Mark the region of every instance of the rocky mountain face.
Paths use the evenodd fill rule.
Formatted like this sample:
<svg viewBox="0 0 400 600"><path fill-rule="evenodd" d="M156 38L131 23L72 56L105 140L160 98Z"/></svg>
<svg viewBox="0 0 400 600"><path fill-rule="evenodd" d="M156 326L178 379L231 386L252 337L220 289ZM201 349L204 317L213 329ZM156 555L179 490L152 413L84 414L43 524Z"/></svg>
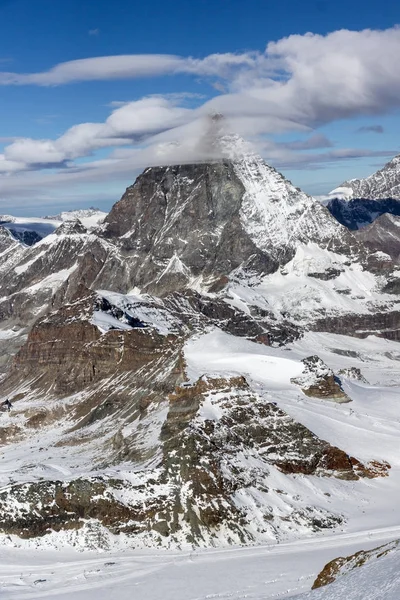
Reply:
<svg viewBox="0 0 400 600"><path fill-rule="evenodd" d="M396 216L392 214L384 214L379 217L371 224L357 231L355 235L366 246L372 250L377 250L389 255L396 263L400 262L400 216Z"/></svg>
<svg viewBox="0 0 400 600"><path fill-rule="evenodd" d="M226 160L214 163L147 169L128 190L107 216L103 233L106 239L118 244L123 252L132 256L130 285L161 295L182 288L200 286L211 291L218 291L226 285L228 276L235 270L265 274L274 272L294 256L297 245L301 242L315 241L324 247L349 250L353 241L345 229L336 224L321 205L305 194L295 188L278 173L257 157L251 156L241 161Z"/></svg>
<svg viewBox="0 0 400 600"><path fill-rule="evenodd" d="M129 538L131 544L214 545L283 539L297 532L317 531L343 523L346 516L332 506L324 481L333 481L344 498L347 483L388 476L390 466L385 460L362 459L312 431L278 404L279 386L259 388L246 371L247 356L267 348L266 365L275 358L282 367L282 390L291 401L346 402L352 399L335 371L310 350L289 360L292 346L311 330L358 336L372 334L398 340L400 320L396 267L390 257L363 244L333 218L327 209L299 190L254 154L207 163L145 169L97 229L89 231L79 219L70 220L30 248L19 243L4 229L0 229L0 353L5 352L0 393L12 399L13 411L0 424L0 443L19 458L27 446L38 461L17 458L0 494L2 513L0 531L7 535L29 538L72 529L84 532L93 527ZM188 343L216 330L226 335L227 344L240 349L238 360L224 367L220 358L212 369L188 364Z"/></svg>
<svg viewBox="0 0 400 600"><path fill-rule="evenodd" d="M391 199L400 200L400 155L397 155L381 169L364 179L353 179L345 182L330 192L331 197L344 197L347 199L355 198L373 200L382 200Z"/></svg>

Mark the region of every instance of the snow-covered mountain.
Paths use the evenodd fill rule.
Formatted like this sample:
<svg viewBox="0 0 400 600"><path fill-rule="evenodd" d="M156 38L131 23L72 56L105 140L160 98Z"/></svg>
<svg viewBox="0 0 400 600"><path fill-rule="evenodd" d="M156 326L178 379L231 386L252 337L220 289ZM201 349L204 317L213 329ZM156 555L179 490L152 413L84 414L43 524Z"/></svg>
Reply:
<svg viewBox="0 0 400 600"><path fill-rule="evenodd" d="M396 156L381 169L363 179L353 179L345 182L330 192L330 195L334 198L342 198L346 200L354 198L374 200L395 199L400 200L400 155Z"/></svg>
<svg viewBox="0 0 400 600"><path fill-rule="evenodd" d="M382 215L386 214L400 216L400 154L394 158L381 169L364 179L353 179L345 182L330 192L325 203L332 215L343 225L352 230L357 230L369 225ZM380 227L381 232L383 226L387 221L383 220ZM366 233L358 237L365 240ZM391 233L387 231L387 236L390 237Z"/></svg>
<svg viewBox="0 0 400 600"><path fill-rule="evenodd" d="M56 216L36 217L17 217L10 215L0 215L0 225L10 231L14 238L29 246L33 245L48 235L52 234L63 222L79 219L87 229L92 229L102 223L107 214L97 209L81 209L79 210L65 211Z"/></svg>
<svg viewBox="0 0 400 600"><path fill-rule="evenodd" d="M5 228L0 230L0 357L3 353L1 393L13 402L12 412L1 415L0 442L7 447L0 473L0 538L16 545L96 544L105 548L121 546L185 547L272 542L349 528L394 527L398 522L391 508L400 486L398 448L397 403L400 324L398 267L381 248L368 247L334 219L326 208L299 190L254 154L233 152L220 161L146 169L98 227L89 230L80 219L65 219L60 227L30 248L16 241ZM232 138L223 140L230 153L239 140Z"/></svg>
<svg viewBox="0 0 400 600"><path fill-rule="evenodd" d="M352 253L354 241L346 228L340 226L319 203L296 188L274 169L256 155L249 153L240 159L226 160L218 162L147 169L127 191L105 219L104 236L115 242L132 255L132 284L156 293L164 293L170 287L189 287L215 289L224 285L224 278L234 271L256 272L260 275L274 272L281 265L292 259L299 244L313 242L324 248Z"/></svg>

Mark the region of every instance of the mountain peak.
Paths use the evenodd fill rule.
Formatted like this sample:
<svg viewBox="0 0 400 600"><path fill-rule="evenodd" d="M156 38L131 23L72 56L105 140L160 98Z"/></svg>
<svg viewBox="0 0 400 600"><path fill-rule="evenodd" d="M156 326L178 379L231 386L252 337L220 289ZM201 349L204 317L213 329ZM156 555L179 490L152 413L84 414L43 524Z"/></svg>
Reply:
<svg viewBox="0 0 400 600"><path fill-rule="evenodd" d="M82 223L78 218L66 220L56 229L55 234L58 235L80 235L85 234L88 232Z"/></svg>
<svg viewBox="0 0 400 600"><path fill-rule="evenodd" d="M330 192L329 196L333 198L338 198L348 200L353 198L357 199L378 200L395 199L400 200L400 154L392 159L379 170L365 178L353 179L346 181Z"/></svg>
<svg viewBox="0 0 400 600"><path fill-rule="evenodd" d="M124 250L134 254L132 265L132 285L156 293L160 292L161 275L178 259L183 266L180 270L179 280L187 286L191 280L201 281L205 289L215 288L215 282L226 277L236 269L255 270L260 274L271 273L294 256L298 245L311 242L340 251L341 247L348 247L350 234L336 221L322 205L294 186L252 150L249 144L237 135L214 136L213 143L218 145L225 158L200 163L148 168L137 179L111 211L104 222L104 236L122 245Z"/></svg>

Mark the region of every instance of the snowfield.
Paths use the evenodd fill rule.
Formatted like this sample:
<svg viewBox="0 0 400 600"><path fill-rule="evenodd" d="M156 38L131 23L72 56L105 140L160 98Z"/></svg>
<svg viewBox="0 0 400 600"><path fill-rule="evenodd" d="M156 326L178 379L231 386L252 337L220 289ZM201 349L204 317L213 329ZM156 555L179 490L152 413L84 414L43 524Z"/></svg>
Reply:
<svg viewBox="0 0 400 600"><path fill-rule="evenodd" d="M349 574L330 586L309 593L315 577L327 562L337 557L372 548L400 537L398 502L400 495L400 434L398 405L400 394L399 352L397 343L372 336L363 340L325 333L308 333L301 339L283 348L271 348L213 330L188 340L185 352L188 376L192 381L205 373L209 376L243 374L258 393L273 401L319 436L362 460L387 460L391 465L389 477L346 482L328 478L283 476L271 468L271 477L286 478L286 486L316 504L342 514L347 521L333 534L306 535L299 530L292 541L250 547L207 550L130 550L128 538L109 535L106 551L88 552L88 540L82 545L81 532L63 532L28 541L2 536L0 548L0 597L6 600L69 597L79 600L108 600L114 594L120 599L173 600L240 599L263 600L299 596L299 600L397 600L400 596L399 552L394 553ZM96 443L87 444L83 454L78 448L58 449L54 444L60 434L56 426L46 440L40 432L29 440L29 450L25 442L10 444L0 460L0 485L3 489L11 480L53 479L59 475L66 479L91 473L91 460L96 460ZM336 373L339 368L359 367L369 384L344 377L343 386L353 402L344 405L307 397L289 380L302 372L301 359L309 355L311 347ZM104 531L93 528L89 537L94 547L98 546ZM129 465L118 465L117 473L132 477ZM205 404L198 418L209 418L212 404ZM18 415L2 413L0 421L18 420ZM109 323L101 321L98 325L107 328ZM386 589L388 594L379 596L381 589Z"/></svg>
<svg viewBox="0 0 400 600"><path fill-rule="evenodd" d="M374 548L400 534L399 529L349 535L334 536L326 538L271 546L185 552L152 551L78 554L66 550L62 552L47 551L37 552L9 549L0 549L0 583L1 597L5 600L27 600L37 598L57 599L66 597L76 600L109 600L112 596L122 600L142 599L151 600L264 600L293 597L304 600L398 600L400 593L399 551L354 571L327 587L307 593L319 572L327 562L340 555L350 555L360 549ZM389 595L381 595L386 589Z"/></svg>
<svg viewBox="0 0 400 600"><path fill-rule="evenodd" d="M350 313L363 314L374 311L385 302L387 312L393 304L395 308L397 303L393 295L382 293L379 289L379 277L363 269L359 263L348 264L346 257L327 250L322 250L316 243L298 244L295 256L288 263L272 274L264 277L253 285L245 285L239 280L229 283L226 302L243 310L249 304L273 312L277 318L283 314L291 315L297 323L307 325L319 317ZM320 279L319 275L330 271L338 273L334 278L326 280ZM385 260L391 258L384 254Z"/></svg>

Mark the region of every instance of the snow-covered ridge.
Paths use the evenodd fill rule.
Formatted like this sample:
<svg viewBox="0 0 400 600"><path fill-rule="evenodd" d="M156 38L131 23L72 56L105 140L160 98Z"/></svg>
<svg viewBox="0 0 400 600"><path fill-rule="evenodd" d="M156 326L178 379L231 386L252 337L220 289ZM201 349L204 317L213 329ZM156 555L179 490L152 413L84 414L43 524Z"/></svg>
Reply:
<svg viewBox="0 0 400 600"><path fill-rule="evenodd" d="M317 201L292 185L285 177L264 161L261 157L251 150L248 144L237 136L227 136L221 140L227 154L233 161L235 173L244 185L245 192L240 213L244 228L255 244L261 250L272 250L277 253L286 252L288 248L293 248L300 242L306 243L310 241L324 245L333 238L339 239L343 237L343 229Z"/></svg>
<svg viewBox="0 0 400 600"><path fill-rule="evenodd" d="M43 238L51 234L61 225L65 222L77 220L81 221L84 227L89 230L94 229L102 223L108 213L95 209L80 209L82 210L65 211L56 216L34 217L17 217L9 215L0 215L0 224L4 227L17 233L32 232L36 233L38 237Z"/></svg>
<svg viewBox="0 0 400 600"><path fill-rule="evenodd" d="M365 178L347 180L328 194L332 198L339 198L345 200L349 200L353 198L358 198L375 200L388 199L400 199L400 155L396 156L381 169Z"/></svg>

